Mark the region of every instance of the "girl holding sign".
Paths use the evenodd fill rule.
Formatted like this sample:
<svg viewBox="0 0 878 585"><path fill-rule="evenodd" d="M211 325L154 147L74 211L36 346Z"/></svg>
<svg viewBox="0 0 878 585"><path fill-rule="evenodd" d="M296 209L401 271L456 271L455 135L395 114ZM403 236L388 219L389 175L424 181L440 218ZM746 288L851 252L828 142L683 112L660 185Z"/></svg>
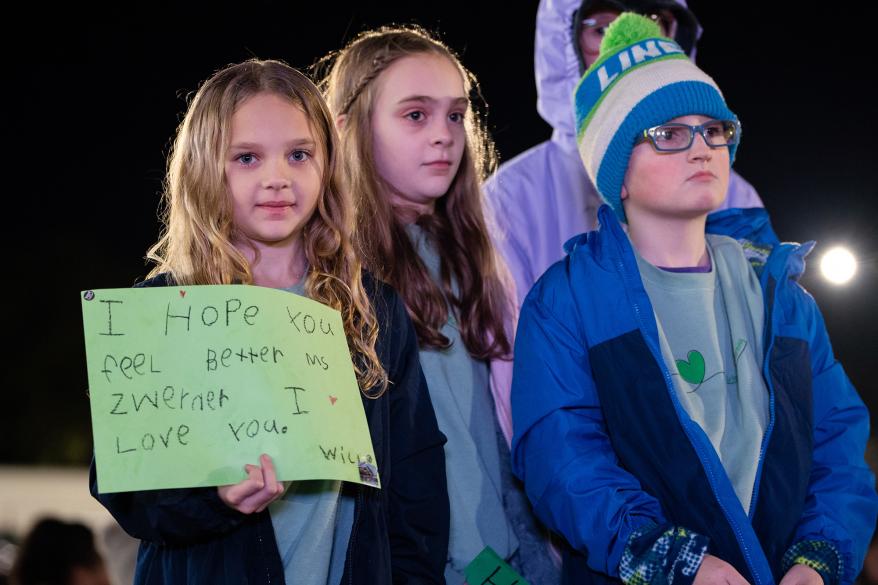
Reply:
<svg viewBox="0 0 878 585"><path fill-rule="evenodd" d="M512 432L508 408L514 311L509 280L489 237L480 194L481 182L495 162L493 148L478 116L472 113L469 96L476 83L454 54L420 28L384 28L362 34L339 52L323 84L341 136L345 187L357 197L359 250L369 270L399 290L418 333L421 361L441 429L449 439L445 449L451 514L449 560L444 573L449 584L462 584L466 566L488 545L534 584L558 581L543 539L539 536L521 491L511 476L507 443Z"/></svg>
<svg viewBox="0 0 878 585"><path fill-rule="evenodd" d="M245 467L247 477L234 486L99 494L93 465L91 490L129 533L141 539L135 583L278 583L337 584L441 583L448 540L448 509L443 443L418 361L417 337L398 295L363 272L352 247L353 207L337 181L338 153L334 124L317 88L300 73L280 62L252 60L220 70L198 90L178 131L167 173L165 231L148 255L156 264L145 286L240 283L282 288L303 294L340 311L359 382L383 490L335 481L294 482L286 494L268 455Z"/></svg>

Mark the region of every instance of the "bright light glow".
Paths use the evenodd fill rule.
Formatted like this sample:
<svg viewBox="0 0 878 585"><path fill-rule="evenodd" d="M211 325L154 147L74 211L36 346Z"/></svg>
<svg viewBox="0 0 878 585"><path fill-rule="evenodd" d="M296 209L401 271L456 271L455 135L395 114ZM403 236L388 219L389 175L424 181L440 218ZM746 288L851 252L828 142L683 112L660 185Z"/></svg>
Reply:
<svg viewBox="0 0 878 585"><path fill-rule="evenodd" d="M820 268L824 278L833 283L839 285L847 283L855 275L857 268L857 262L855 257L848 249L841 247L837 247L829 250L822 256L820 263Z"/></svg>

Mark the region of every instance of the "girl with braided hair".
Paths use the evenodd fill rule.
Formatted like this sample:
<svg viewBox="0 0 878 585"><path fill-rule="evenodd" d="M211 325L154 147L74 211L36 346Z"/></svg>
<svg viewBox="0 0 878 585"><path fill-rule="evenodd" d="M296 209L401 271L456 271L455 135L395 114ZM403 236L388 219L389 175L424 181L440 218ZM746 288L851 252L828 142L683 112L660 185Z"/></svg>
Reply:
<svg viewBox="0 0 878 585"><path fill-rule="evenodd" d="M449 555L445 573L448 584L462 584L466 566L488 545L532 583L551 584L558 579L545 542L510 471L508 447L512 420L508 411L515 295L507 271L491 242L481 195L481 183L497 162L491 141L471 102L471 94L478 94L477 82L448 47L418 27L385 27L361 34L342 50L324 59L332 65L321 83L340 132L343 184L357 201L357 248L368 270L398 290L418 331L421 362L440 428L449 437L445 449L451 517Z"/></svg>

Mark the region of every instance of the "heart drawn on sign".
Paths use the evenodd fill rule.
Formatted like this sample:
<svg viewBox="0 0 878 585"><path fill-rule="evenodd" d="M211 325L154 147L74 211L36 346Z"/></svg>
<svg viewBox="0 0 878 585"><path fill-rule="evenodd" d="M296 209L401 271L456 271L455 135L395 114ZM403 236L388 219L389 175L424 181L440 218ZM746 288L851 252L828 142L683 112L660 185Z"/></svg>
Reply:
<svg viewBox="0 0 878 585"><path fill-rule="evenodd" d="M333 406L336 403L337 399L337 397L330 395L329 398L330 401Z"/></svg>
<svg viewBox="0 0 878 585"><path fill-rule="evenodd" d="M186 293L186 291L184 290L179 290L179 293L181 297L185 297Z"/></svg>

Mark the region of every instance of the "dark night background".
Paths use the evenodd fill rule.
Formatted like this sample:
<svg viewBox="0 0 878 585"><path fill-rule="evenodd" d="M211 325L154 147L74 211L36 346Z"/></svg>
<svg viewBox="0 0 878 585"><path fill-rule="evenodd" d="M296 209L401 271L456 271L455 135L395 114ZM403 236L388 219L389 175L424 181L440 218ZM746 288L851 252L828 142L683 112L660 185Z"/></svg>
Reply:
<svg viewBox="0 0 878 585"><path fill-rule="evenodd" d="M25 15L5 17L6 49L3 72L6 102L2 125L8 151L5 247L10 257L7 267L6 345L0 427L0 463L82 465L91 457L91 441L79 290L130 286L148 270L142 258L158 233L157 211L167 149L186 106L185 97L218 67L251 57L280 58L301 69L366 28L390 22L415 22L440 33L478 77L490 108L488 121L503 161L550 136L550 128L538 117L532 67L535 3L448 2L397 6L386 3L255 3L198 3L183 10L174 4L128 3L114 11L71 6L59 12L39 3ZM782 240L818 240L813 260L835 243L849 244L861 262L855 281L842 288L823 283L812 260L803 282L821 304L837 355L874 414L878 411L878 383L873 376L878 328L874 297L878 284L878 235L872 224L878 207L878 125L873 109L875 7L834 10L824 3L736 3L694 0L690 4L706 30L698 49L698 64L715 78L744 124L744 137L735 168L759 190Z"/></svg>

